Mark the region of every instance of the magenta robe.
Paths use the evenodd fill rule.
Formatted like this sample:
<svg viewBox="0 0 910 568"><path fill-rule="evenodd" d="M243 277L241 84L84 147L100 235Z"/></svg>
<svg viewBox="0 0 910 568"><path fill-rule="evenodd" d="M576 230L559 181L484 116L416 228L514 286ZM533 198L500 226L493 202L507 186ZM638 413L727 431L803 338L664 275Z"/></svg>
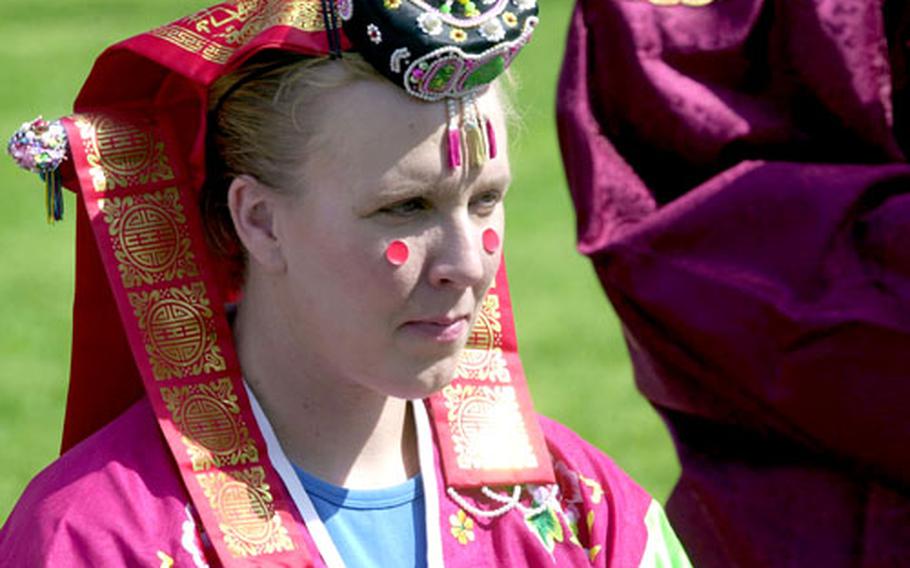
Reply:
<svg viewBox="0 0 910 568"><path fill-rule="evenodd" d="M675 438L683 474L668 503L668 512L695 565L702 567L910 567L910 356L910 145L910 3L902 0L716 0L705 5L692 1L590 0L579 2L573 18L560 88L559 119L563 155L577 213L580 250L591 257L603 286L621 318L640 389L664 416Z"/></svg>
<svg viewBox="0 0 910 568"><path fill-rule="evenodd" d="M176 567L215 564L188 503L188 498L148 403L144 399L113 422L66 453L33 480L0 533L0 566L168 566L171 560ZM452 566L568 566L639 567L647 546L651 558L670 557L679 550L674 537L646 528L646 516L660 510L652 499L605 456L558 423L541 418L547 444L552 454L559 483L559 508L550 510L535 519L526 520L517 509L488 523L475 521L446 496L440 497L440 521L446 565ZM661 565L659 561L646 561L647 566Z"/></svg>

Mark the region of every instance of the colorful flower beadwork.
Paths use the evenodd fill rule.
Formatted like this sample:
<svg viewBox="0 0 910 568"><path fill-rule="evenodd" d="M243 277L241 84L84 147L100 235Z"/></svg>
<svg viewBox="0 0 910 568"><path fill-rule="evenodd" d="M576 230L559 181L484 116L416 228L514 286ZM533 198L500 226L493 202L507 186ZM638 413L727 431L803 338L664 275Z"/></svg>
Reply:
<svg viewBox="0 0 910 568"><path fill-rule="evenodd" d="M461 43L465 41L468 37L467 32L459 28L455 28L451 30L450 35L451 40L457 43Z"/></svg>
<svg viewBox="0 0 910 568"><path fill-rule="evenodd" d="M64 127L59 121L49 122L39 116L33 121L24 123L10 138L7 149L10 155L20 167L34 173L43 174L56 170L66 158L67 148L67 137Z"/></svg>
<svg viewBox="0 0 910 568"><path fill-rule="evenodd" d="M379 44L382 43L382 34L379 28L375 24L371 24L367 26L367 34L371 42L375 44Z"/></svg>
<svg viewBox="0 0 910 568"><path fill-rule="evenodd" d="M479 33L487 40L493 42L501 41L505 36L505 31L498 19L490 19L482 24L479 29Z"/></svg>
<svg viewBox="0 0 910 568"><path fill-rule="evenodd" d="M456 514L450 515L449 519L451 527L451 534L460 544L465 545L475 540L474 527L474 521L466 514L464 510L459 509Z"/></svg>
<svg viewBox="0 0 910 568"><path fill-rule="evenodd" d="M444 27L443 21L438 14L427 12L420 15L417 19L417 24L424 33L431 36L439 35L443 31Z"/></svg>

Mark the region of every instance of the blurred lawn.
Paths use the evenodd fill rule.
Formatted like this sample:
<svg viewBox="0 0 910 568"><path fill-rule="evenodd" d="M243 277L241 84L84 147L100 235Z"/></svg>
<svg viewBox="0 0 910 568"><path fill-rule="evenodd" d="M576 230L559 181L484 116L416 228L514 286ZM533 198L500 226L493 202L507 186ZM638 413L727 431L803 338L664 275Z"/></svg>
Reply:
<svg viewBox="0 0 910 568"><path fill-rule="evenodd" d="M543 0L543 24L518 64L519 91L518 104L525 125L512 139L515 182L508 198L508 260L523 360L538 410L567 424L608 453L659 500L665 498L679 472L670 441L657 416L635 391L625 347L616 321L587 261L574 250L574 218L561 166L554 124L555 87L571 5L568 0ZM4 519L29 479L56 456L60 437L68 372L73 281L73 197L67 193L67 220L53 227L45 225L40 181L3 158L0 162L0 189L5 199L0 215L0 424L0 517ZM31 3L0 1L0 71L4 80L0 93L0 133L4 138L23 122L39 114L55 118L68 111L96 56L110 43L169 21L209 4L203 1L55 0Z"/></svg>

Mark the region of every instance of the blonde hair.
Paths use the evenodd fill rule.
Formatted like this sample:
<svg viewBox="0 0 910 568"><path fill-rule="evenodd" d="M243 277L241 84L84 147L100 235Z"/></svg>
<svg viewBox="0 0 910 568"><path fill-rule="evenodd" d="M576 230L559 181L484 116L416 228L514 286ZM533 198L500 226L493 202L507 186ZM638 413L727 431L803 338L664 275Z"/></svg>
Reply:
<svg viewBox="0 0 910 568"><path fill-rule="evenodd" d="M242 265L243 251L235 231L227 203L227 192L232 180L241 175L249 175L278 193L300 192L307 165L324 116L311 110L320 108L321 98L358 80L385 81L358 53L346 53L341 60L332 60L327 57L307 57L287 52L271 51L251 59L234 72L218 79L209 90L209 122L207 136L207 176L200 198L200 208L209 242L214 251ZM493 84L508 122L514 124L516 120L509 87L514 81L507 75L505 88L501 88L498 81Z"/></svg>
<svg viewBox="0 0 910 568"><path fill-rule="evenodd" d="M209 90L209 122L207 136L207 176L200 198L201 211L209 241L216 252L229 256L242 255L227 204L227 192L232 180L241 175L249 175L280 194L298 192L315 135L320 127L321 115L311 110L319 107L320 98L357 80L383 80L358 54L346 54L342 60L332 60L327 57L307 57L285 52L269 52L246 63L236 71L217 80Z"/></svg>

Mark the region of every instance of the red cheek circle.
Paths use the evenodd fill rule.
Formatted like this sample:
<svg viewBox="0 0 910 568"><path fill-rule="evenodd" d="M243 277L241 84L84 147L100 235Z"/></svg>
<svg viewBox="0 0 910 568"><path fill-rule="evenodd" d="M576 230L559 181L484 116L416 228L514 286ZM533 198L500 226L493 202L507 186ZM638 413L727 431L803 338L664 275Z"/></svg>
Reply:
<svg viewBox="0 0 910 568"><path fill-rule="evenodd" d="M387 261L394 266L401 266L408 260L409 254L409 249L406 243L400 240L392 241L387 248L385 254Z"/></svg>
<svg viewBox="0 0 910 568"><path fill-rule="evenodd" d="M488 228L483 233L482 238L484 250L489 253L492 254L498 251L501 243L499 235L494 229Z"/></svg>

